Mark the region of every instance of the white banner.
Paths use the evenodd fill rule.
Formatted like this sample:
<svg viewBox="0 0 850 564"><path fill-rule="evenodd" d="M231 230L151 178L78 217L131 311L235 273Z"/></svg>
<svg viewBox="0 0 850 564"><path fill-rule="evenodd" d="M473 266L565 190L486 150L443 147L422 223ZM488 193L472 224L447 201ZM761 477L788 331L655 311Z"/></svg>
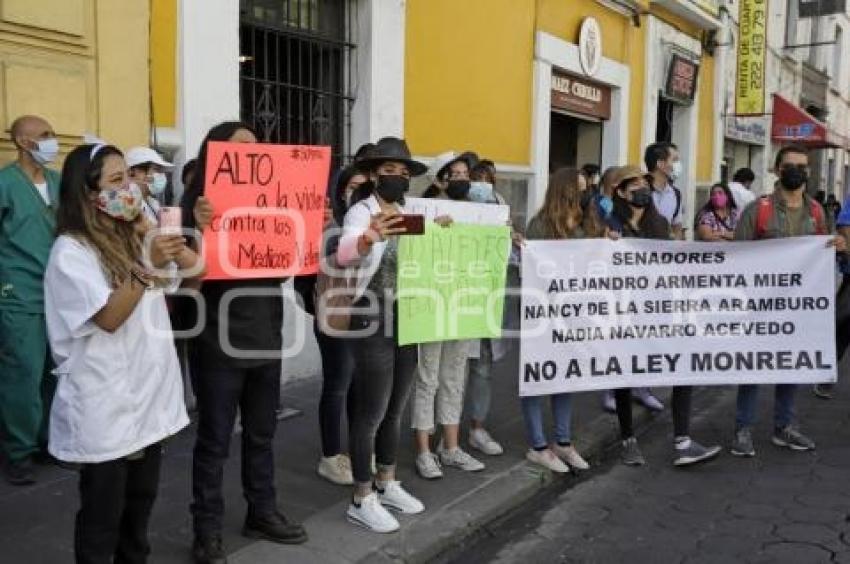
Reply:
<svg viewBox="0 0 850 564"><path fill-rule="evenodd" d="M528 241L522 252L523 287L521 332L520 396L644 386L697 385L756 383L815 383L836 380L834 303L835 289L835 251L826 245L830 237L803 237L751 242L714 243L625 239L621 240Z"/></svg>
<svg viewBox="0 0 850 564"><path fill-rule="evenodd" d="M494 204L486 204L431 198L405 198L404 213L424 215L426 220L432 220L439 216L448 215L457 223L500 226L508 225L510 217L510 209L508 205Z"/></svg>

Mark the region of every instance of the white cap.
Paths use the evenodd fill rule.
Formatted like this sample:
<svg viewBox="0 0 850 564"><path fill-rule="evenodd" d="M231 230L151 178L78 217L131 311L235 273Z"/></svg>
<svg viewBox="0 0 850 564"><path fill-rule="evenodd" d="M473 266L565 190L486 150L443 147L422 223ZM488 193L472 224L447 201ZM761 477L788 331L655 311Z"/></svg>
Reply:
<svg viewBox="0 0 850 564"><path fill-rule="evenodd" d="M454 151L447 151L435 157L427 173L427 177L433 181L444 167L457 160L458 156Z"/></svg>
<svg viewBox="0 0 850 564"><path fill-rule="evenodd" d="M159 153L148 147L133 147L126 152L125 159L128 169L146 163L152 163L160 166L166 169L172 169L174 165L164 160Z"/></svg>

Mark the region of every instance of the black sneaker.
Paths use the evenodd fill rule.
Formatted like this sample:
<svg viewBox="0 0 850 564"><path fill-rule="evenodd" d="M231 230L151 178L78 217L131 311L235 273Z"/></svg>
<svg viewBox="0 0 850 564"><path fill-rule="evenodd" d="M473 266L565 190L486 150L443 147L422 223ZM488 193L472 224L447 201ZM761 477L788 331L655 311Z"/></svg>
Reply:
<svg viewBox="0 0 850 564"><path fill-rule="evenodd" d="M36 481L32 466L32 462L29 457L17 462L7 461L3 466L3 472L6 479L10 484L18 486L25 486L34 484Z"/></svg>
<svg viewBox="0 0 850 564"><path fill-rule="evenodd" d="M192 552L194 560L196 564L227 564L227 559L222 540L221 535L213 535L209 536L196 536L194 542Z"/></svg>
<svg viewBox="0 0 850 564"><path fill-rule="evenodd" d="M289 522L284 515L279 512L260 517L250 515L246 518L242 533L245 537L260 539L283 544L301 544L307 541L307 534L303 527L299 524Z"/></svg>

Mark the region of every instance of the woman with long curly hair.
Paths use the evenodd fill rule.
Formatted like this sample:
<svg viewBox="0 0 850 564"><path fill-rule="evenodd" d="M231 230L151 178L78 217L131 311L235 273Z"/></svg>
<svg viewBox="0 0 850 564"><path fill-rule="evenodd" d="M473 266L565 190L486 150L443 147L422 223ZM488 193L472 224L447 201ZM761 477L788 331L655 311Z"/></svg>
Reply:
<svg viewBox="0 0 850 564"><path fill-rule="evenodd" d="M604 237L605 231L594 206L582 206L582 191L579 184L580 172L574 168L562 168L555 171L550 178L543 206L529 223L526 234L527 239L573 239ZM589 466L572 444L571 429L571 395L566 393L549 395L554 421L554 442L550 446L543 428L543 396L530 396L521 398L522 409L529 449L526 456L528 460L558 473L569 473L570 467L576 470L586 470Z"/></svg>
<svg viewBox="0 0 850 564"><path fill-rule="evenodd" d="M58 385L50 416L49 450L57 459L80 464L80 505L75 528L76 562L145 561L150 550L147 538L147 525L158 488L162 441L189 424L184 405L182 382L163 290L175 287L180 275L195 267L197 256L185 246L182 236L157 234L142 212L142 192L136 184L129 182L123 154L116 148L106 145L85 145L72 150L63 166L57 221L58 236L49 258L45 276L45 313L52 352L57 365Z"/></svg>

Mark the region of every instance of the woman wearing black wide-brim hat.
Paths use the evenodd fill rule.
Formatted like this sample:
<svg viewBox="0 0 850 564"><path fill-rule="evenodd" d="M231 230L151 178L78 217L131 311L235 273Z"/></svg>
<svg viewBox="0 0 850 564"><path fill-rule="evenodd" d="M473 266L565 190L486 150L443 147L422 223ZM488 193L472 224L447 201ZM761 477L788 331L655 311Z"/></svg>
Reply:
<svg viewBox="0 0 850 564"><path fill-rule="evenodd" d="M348 519L374 532L389 533L399 529L398 522L388 509L414 515L424 510L422 503L403 489L394 476L402 413L407 404L413 382L417 360L417 345L399 346L396 339L395 304L398 237L406 231L399 225L410 178L424 173L428 167L412 158L405 140L385 136L356 165L367 174L366 197L351 207L344 218L343 231L337 252L337 261L342 267L357 267L356 289L350 330L363 334L351 342L355 365L350 391L350 449L354 489L352 501L347 511ZM377 474L373 477L370 466L373 451L377 462Z"/></svg>

